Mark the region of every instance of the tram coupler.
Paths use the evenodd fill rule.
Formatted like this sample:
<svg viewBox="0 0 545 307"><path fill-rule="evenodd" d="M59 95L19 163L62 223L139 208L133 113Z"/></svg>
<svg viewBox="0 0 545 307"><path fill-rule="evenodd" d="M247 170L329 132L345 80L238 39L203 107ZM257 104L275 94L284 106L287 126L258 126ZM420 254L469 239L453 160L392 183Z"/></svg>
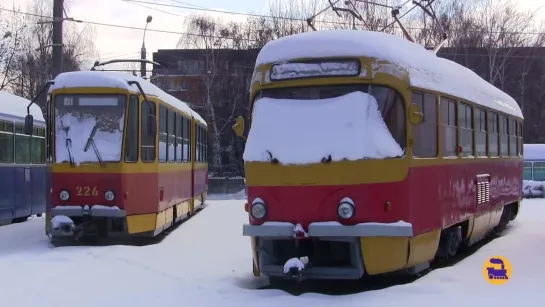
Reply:
<svg viewBox="0 0 545 307"><path fill-rule="evenodd" d="M76 229L76 227L73 222L74 221L68 220L63 220L61 221L55 221L52 223L51 234L53 236L73 236Z"/></svg>
<svg viewBox="0 0 545 307"><path fill-rule="evenodd" d="M299 282L302 280L302 271L298 269L300 268L295 267L291 267L287 273L285 273L285 276L290 279Z"/></svg>

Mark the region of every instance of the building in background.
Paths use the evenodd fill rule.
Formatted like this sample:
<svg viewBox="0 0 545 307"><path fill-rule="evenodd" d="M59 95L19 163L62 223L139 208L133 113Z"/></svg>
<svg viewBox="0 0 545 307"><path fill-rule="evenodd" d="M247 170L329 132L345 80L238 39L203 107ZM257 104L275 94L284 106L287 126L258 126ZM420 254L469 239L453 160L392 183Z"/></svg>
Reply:
<svg viewBox="0 0 545 307"><path fill-rule="evenodd" d="M218 175L238 176L242 174L243 168L241 159L243 148L242 140L233 135L231 128L235 117L241 115L246 117L248 112L249 96L249 89L254 66L259 50L242 50L220 49L216 50L202 49L170 49L166 50L159 50L153 53L153 61L159 63L160 67L156 65L153 69L151 78L153 83L168 93L177 98L188 103L193 109L203 116L209 125L209 151L210 173L214 172ZM216 129L219 137L219 146L214 146ZM218 159L214 158L214 153L220 150ZM220 160L219 164L214 162Z"/></svg>

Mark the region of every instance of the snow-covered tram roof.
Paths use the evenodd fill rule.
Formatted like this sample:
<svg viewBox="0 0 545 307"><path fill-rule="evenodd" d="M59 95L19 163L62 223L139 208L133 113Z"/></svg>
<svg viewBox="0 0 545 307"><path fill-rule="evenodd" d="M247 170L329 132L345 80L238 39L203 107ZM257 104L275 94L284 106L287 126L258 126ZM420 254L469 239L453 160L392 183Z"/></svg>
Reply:
<svg viewBox="0 0 545 307"><path fill-rule="evenodd" d="M0 118L8 119L15 118L22 121L27 114L27 107L30 102L30 100L10 93L5 91L0 91ZM33 117L35 122L45 124L45 120L41 108L36 104L32 104L30 108L30 113Z"/></svg>
<svg viewBox="0 0 545 307"><path fill-rule="evenodd" d="M524 152L523 157L524 160L533 161L537 160L541 161L545 160L545 144L523 144L523 148Z"/></svg>
<svg viewBox="0 0 545 307"><path fill-rule="evenodd" d="M179 109L194 117L197 121L206 126L205 120L196 112L189 107L188 104L165 92L150 82L139 77L124 73L105 71L74 71L60 74L55 78L54 83L49 89L49 93L55 90L65 88L99 87L108 88L118 88L130 91L138 91L137 85L129 85L127 81L138 81L143 90L146 95L154 96L160 99L173 108Z"/></svg>
<svg viewBox="0 0 545 307"><path fill-rule="evenodd" d="M332 30L326 31L307 32L284 37L267 43L260 52L256 61L256 67L262 64L288 61L297 59L308 58L337 57L368 57L386 61L407 69L411 86L438 91L468 100L480 105L522 118L522 112L516 101L511 97L486 81L471 70L450 60L438 57L435 53L405 39L395 35L379 32L355 30Z"/></svg>

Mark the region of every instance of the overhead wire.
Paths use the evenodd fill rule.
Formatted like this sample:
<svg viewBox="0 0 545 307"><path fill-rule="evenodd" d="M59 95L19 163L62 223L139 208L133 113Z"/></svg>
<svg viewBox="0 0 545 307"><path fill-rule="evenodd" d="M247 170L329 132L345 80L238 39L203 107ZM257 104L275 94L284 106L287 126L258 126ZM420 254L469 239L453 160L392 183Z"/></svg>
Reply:
<svg viewBox="0 0 545 307"><path fill-rule="evenodd" d="M187 3L183 3L187 5L178 5L142 0L120 0L124 2L136 4L145 4L166 7L200 11L218 13L230 15L236 15L259 18L275 19L291 21L306 22L306 18L301 18L267 15L263 14L247 13L233 11L214 9L199 7L194 7L186 6L191 4ZM467 32L475 32L491 34L512 34L535 35L545 35L545 32L533 31L485 31L475 30ZM353 26L351 22L341 22L321 20L316 20L315 23ZM413 30L423 30L428 29L423 27L405 27L406 29ZM414 6L404 13L400 18L406 15L415 8ZM177 3L182 3L181 1L175 0L170 0ZM391 22L386 28L393 26Z"/></svg>

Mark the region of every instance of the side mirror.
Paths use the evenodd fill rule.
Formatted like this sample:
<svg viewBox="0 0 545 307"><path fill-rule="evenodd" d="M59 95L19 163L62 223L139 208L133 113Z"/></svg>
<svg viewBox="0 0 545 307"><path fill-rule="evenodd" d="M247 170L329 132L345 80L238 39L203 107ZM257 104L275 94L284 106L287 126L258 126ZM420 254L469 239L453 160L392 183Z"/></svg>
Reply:
<svg viewBox="0 0 545 307"><path fill-rule="evenodd" d="M147 125L148 123L147 131L149 135L154 136L157 134L157 125L156 116L154 115L149 115L148 118Z"/></svg>
<svg viewBox="0 0 545 307"><path fill-rule="evenodd" d="M242 137L245 130L245 121L243 117L242 116L238 116L236 119L236 123L232 126L232 128L237 136Z"/></svg>
<svg viewBox="0 0 545 307"><path fill-rule="evenodd" d="M33 116L29 114L25 116L24 133L24 134L28 135L32 135L33 129Z"/></svg>
<svg viewBox="0 0 545 307"><path fill-rule="evenodd" d="M411 124L416 125L420 124L423 120L424 119L424 115L421 110L419 105L412 103L409 107L408 113L409 121Z"/></svg>

